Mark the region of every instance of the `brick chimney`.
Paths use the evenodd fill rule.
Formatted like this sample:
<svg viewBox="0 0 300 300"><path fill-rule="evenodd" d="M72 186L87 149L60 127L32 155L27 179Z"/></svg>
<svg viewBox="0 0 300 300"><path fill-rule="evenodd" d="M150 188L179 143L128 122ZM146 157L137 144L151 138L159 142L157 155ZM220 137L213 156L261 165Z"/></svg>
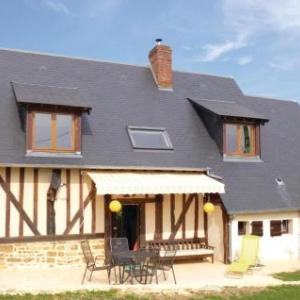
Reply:
<svg viewBox="0 0 300 300"><path fill-rule="evenodd" d="M168 90L172 90L173 86L172 57L172 49L168 45L161 45L162 39L156 39L156 44L154 48L149 52L149 58L151 66L152 73L155 81L159 89Z"/></svg>

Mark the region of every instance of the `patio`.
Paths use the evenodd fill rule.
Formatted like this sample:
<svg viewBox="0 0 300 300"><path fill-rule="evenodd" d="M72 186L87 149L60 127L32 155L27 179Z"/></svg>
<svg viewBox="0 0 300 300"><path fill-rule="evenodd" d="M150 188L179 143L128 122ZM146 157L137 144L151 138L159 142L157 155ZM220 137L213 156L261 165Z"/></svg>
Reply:
<svg viewBox="0 0 300 300"><path fill-rule="evenodd" d="M167 274L167 281L164 281L161 273L159 273L159 284L144 285L136 284L132 285L128 284L124 285L107 285L106 272L95 272L91 281L81 285L81 280L84 268L55 268L41 269L37 268L33 269L26 268L20 269L0 269L0 293L16 293L29 292L33 293L44 292L52 292L72 291L84 289L95 290L108 290L113 288L122 289L134 292L150 292L170 290L176 291L186 289L193 290L197 289L208 290L220 290L224 287L248 287L252 286L259 287L284 284L283 282L270 276L270 274L283 271L294 271L300 268L300 261L294 261L270 262L260 271L255 271L253 274L245 275L242 279L230 278L224 276L227 266L219 262L215 262L213 265L209 262L195 262L180 264L175 264L175 271L178 284L174 285L171 272Z"/></svg>

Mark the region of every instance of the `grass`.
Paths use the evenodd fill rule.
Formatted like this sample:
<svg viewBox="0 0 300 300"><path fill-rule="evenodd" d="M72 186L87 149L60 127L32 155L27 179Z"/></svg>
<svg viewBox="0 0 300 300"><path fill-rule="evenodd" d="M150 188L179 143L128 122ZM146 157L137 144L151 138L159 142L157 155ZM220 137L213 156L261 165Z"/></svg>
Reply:
<svg viewBox="0 0 300 300"><path fill-rule="evenodd" d="M300 270L293 272L285 272L273 274L273 277L279 279L283 281L300 281Z"/></svg>
<svg viewBox="0 0 300 300"><path fill-rule="evenodd" d="M56 294L40 294L34 295L30 294L18 295L0 295L0 300L68 300L72 299L81 300L93 300L97 299L106 300L114 300L118 299L123 300L169 300L173 299L182 300L198 300L202 299L209 300L283 300L298 300L300 293L300 285L284 285L282 286L264 288L246 288L242 289L232 288L226 288L220 293L198 291L200 292L191 291L187 294L175 294L174 292L157 294L146 294L142 296L135 294L130 294L122 292L118 292L117 290L103 291L94 291L72 292Z"/></svg>

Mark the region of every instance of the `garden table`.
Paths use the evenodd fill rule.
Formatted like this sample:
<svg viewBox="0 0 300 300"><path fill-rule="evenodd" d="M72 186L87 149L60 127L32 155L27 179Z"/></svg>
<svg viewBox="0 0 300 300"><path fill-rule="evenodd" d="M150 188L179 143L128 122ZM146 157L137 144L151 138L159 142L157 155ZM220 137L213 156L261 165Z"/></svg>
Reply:
<svg viewBox="0 0 300 300"><path fill-rule="evenodd" d="M149 274L152 278L153 273L148 272L150 270L149 266L155 266L158 261L158 255L159 255L157 251L153 249L140 249L134 251L130 250L126 251L115 252L112 254L115 265L122 267L122 276L120 276L120 283L123 283L130 279L130 282L133 283L133 279L142 284L146 284ZM128 277L124 281L124 273L128 271Z"/></svg>

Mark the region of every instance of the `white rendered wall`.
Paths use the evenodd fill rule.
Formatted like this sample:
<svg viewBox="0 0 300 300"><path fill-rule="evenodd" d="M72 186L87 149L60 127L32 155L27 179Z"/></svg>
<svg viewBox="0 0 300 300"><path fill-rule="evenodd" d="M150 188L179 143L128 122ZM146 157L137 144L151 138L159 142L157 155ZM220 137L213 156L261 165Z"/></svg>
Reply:
<svg viewBox="0 0 300 300"><path fill-rule="evenodd" d="M221 207L216 205L215 207L215 211L213 213L209 214L207 218L208 222L208 244L211 246L215 247L214 253L216 261L217 260L224 261L224 251L223 230L224 232L223 225L222 211Z"/></svg>
<svg viewBox="0 0 300 300"><path fill-rule="evenodd" d="M298 259L299 257L299 235L300 233L299 212L282 212L280 213L249 214L241 215L236 215L231 222L231 258L234 259L239 253L241 245L242 236L238 236L238 221L247 221L250 225L252 221L263 221L263 236L261 237L260 244L259 257L262 263L268 261ZM270 234L270 220L292 220L292 233L283 234L280 236L276 236L272 237ZM251 225L249 227L250 232L251 234Z"/></svg>

